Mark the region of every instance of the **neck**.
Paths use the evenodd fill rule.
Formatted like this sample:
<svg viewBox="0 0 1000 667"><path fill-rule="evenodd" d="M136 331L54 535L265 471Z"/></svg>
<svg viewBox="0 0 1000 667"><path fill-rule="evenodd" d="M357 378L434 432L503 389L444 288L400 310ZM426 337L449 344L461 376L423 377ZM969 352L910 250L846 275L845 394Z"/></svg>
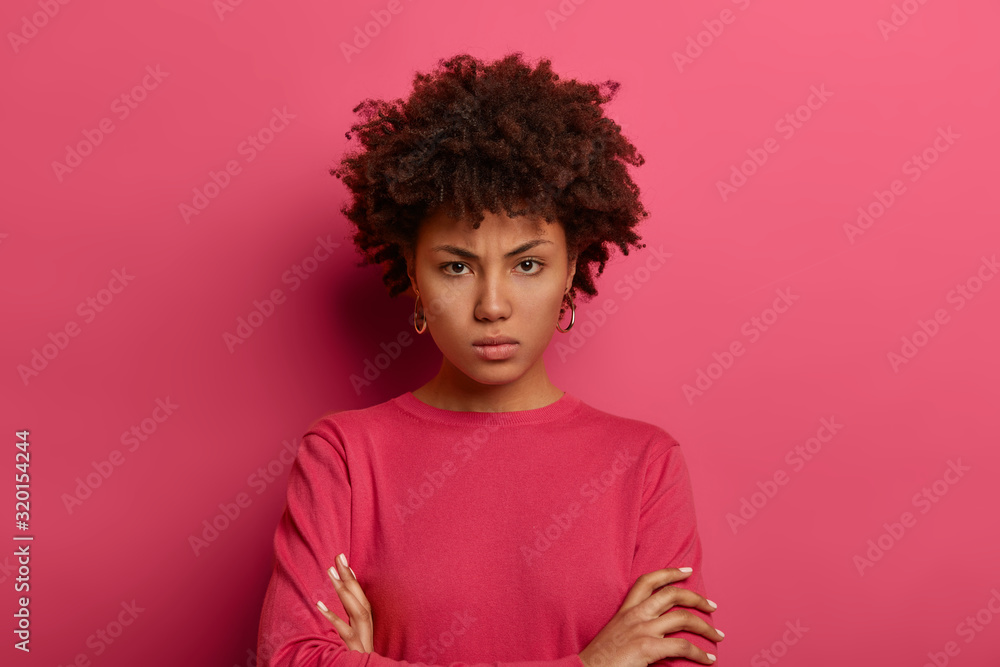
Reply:
<svg viewBox="0 0 1000 667"><path fill-rule="evenodd" d="M423 402L438 408L457 411L499 412L536 409L550 404L560 399L564 392L551 383L541 362L522 376L511 382L500 384L487 384L475 381L450 364L445 358L438 374L427 383L411 393Z"/></svg>

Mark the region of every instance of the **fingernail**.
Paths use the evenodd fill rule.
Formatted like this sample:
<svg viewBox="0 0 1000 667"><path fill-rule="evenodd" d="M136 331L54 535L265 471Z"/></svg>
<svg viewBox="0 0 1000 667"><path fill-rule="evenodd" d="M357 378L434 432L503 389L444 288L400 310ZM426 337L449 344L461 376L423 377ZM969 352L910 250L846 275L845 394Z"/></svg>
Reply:
<svg viewBox="0 0 1000 667"><path fill-rule="evenodd" d="M706 600L713 608L713 609L717 608L718 605L711 600Z"/></svg>
<svg viewBox="0 0 1000 667"><path fill-rule="evenodd" d="M344 567L349 567L348 564L347 560L344 554L342 552L339 556L339 558Z"/></svg>
<svg viewBox="0 0 1000 667"><path fill-rule="evenodd" d="M329 611L325 604L321 601L317 601L317 606L320 610L324 612L328 612Z"/></svg>
<svg viewBox="0 0 1000 667"><path fill-rule="evenodd" d="M357 578L355 573L354 573L353 569L349 567L348 569L350 570L352 574L355 578L355 579Z"/></svg>
<svg viewBox="0 0 1000 667"><path fill-rule="evenodd" d="M335 579L340 580L340 578L339 574L336 570L336 566L331 566L328 571Z"/></svg>
<svg viewBox="0 0 1000 667"><path fill-rule="evenodd" d="M692 572L693 570L693 568L689 567L683 567L678 569L682 572Z"/></svg>
<svg viewBox="0 0 1000 667"><path fill-rule="evenodd" d="M719 629L717 627L716 630L720 636L725 637L725 633Z"/></svg>
<svg viewBox="0 0 1000 667"><path fill-rule="evenodd" d="M708 658L714 662L716 660L716 656L712 654L708 653L706 654L708 657Z"/></svg>

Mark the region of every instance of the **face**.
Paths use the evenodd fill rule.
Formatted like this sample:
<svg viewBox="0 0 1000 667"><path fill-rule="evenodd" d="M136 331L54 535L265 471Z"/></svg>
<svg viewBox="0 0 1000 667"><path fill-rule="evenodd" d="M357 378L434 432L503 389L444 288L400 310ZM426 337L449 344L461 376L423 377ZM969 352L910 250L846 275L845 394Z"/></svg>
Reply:
<svg viewBox="0 0 1000 667"><path fill-rule="evenodd" d="M473 229L470 222L454 220L443 213L432 214L421 223L415 250L408 257L408 276L419 296L429 332L444 356L442 372L453 383L495 385L521 381L529 383L544 377L543 354L555 330L563 300L575 273L575 262L570 262L564 230L560 222L547 223L543 218L513 217L486 212L479 229ZM516 342L509 345L476 345L491 337L506 337Z"/></svg>

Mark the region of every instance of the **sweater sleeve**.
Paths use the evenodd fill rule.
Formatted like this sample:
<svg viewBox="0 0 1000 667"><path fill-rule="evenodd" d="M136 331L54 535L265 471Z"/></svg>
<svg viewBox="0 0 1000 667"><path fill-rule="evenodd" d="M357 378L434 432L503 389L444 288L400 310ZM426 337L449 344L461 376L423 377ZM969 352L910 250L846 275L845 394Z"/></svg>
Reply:
<svg viewBox="0 0 1000 667"><path fill-rule="evenodd" d="M645 473L642 505L640 512L636 542L630 578L633 584L640 575L667 567L693 567L693 573L685 579L669 585L685 588L707 597L702 570L702 551L696 523L695 508L690 478L680 445L673 438L666 436L666 451L658 454L654 453ZM699 634L687 630L664 635L668 638L683 638L705 651L717 655L716 643ZM669 657L649 664L658 666L699 664L684 658ZM714 626L711 615L690 607L683 607L688 610Z"/></svg>
<svg viewBox="0 0 1000 667"><path fill-rule="evenodd" d="M316 600L323 600L329 609L349 623L349 618L326 572L339 553L350 554L352 492L346 452L341 434L311 431L304 436L289 474L286 505L274 536L274 565L263 603L258 634L257 663L259 667L443 667L392 659L376 654L348 649L332 624L316 608ZM584 667L577 653L553 660L479 663L452 662L448 667Z"/></svg>

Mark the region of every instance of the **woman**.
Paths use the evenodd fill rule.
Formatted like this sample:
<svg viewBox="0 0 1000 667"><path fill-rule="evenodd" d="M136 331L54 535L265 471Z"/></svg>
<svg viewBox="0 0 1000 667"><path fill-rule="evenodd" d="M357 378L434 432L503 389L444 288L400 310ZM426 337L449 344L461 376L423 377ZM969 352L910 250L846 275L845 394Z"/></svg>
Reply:
<svg viewBox="0 0 1000 667"><path fill-rule="evenodd" d="M365 121L354 125L364 148L346 156L332 173L345 181L354 198L342 211L356 227L355 243L369 263L382 263L390 297L412 288L416 333L429 332L444 357L438 374L424 385L376 406L328 414L310 426L288 480L288 503L274 538L276 561L263 606L258 647L259 664L406 667L412 663L512 667L643 667L648 664L713 664L720 633L709 622L715 605L704 598L700 545L688 472L678 443L659 426L602 412L551 384L542 355L556 330L565 333L575 324L577 290L591 298L613 243L625 254L640 238L632 229L646 214L625 166L644 161L599 106L613 98L617 85L561 81L544 58L533 68L514 53L489 65L463 54L440 62L434 74L417 74L409 100L362 102Z"/></svg>

